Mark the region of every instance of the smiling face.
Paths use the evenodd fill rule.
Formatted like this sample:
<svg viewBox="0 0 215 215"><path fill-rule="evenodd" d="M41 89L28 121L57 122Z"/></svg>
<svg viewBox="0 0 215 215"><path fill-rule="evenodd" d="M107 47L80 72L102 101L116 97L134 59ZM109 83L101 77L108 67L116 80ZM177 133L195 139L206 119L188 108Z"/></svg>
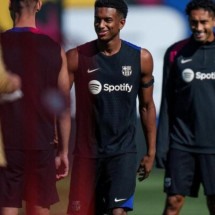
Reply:
<svg viewBox="0 0 215 215"><path fill-rule="evenodd" d="M212 12L207 11L203 9L196 9L191 11L189 17L189 21L190 27L193 33L194 39L198 42L207 43L205 42L210 42L214 40L214 36L213 29L215 25L215 18Z"/></svg>
<svg viewBox="0 0 215 215"><path fill-rule="evenodd" d="M99 40L104 41L109 41L119 37L119 33L120 31L123 27L125 23L125 19L123 17L115 8L102 7L99 7L95 8L95 16L94 23L95 31L97 35Z"/></svg>

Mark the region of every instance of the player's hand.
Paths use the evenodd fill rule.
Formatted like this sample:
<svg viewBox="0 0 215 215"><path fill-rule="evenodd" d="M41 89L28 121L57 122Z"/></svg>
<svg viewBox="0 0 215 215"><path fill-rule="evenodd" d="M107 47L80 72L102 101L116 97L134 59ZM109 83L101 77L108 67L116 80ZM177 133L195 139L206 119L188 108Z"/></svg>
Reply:
<svg viewBox="0 0 215 215"><path fill-rule="evenodd" d="M11 102L15 101L23 97L23 92L21 90L21 81L20 77L16 74L9 72L7 72L7 77L9 81L7 85L7 89L6 93L1 93L0 98L0 103Z"/></svg>
<svg viewBox="0 0 215 215"><path fill-rule="evenodd" d="M139 182L140 181L142 181L148 177L146 172L145 171L145 167L141 165L140 165L137 172Z"/></svg>
<svg viewBox="0 0 215 215"><path fill-rule="evenodd" d="M68 155L66 154L61 154L61 153L57 155L55 159L56 173L56 179L59 180L66 177L67 175L68 177L69 169L69 162Z"/></svg>
<svg viewBox="0 0 215 215"><path fill-rule="evenodd" d="M2 93L0 96L0 103L13 102L17 100L22 98L23 96L23 92L21 90L17 90L11 93Z"/></svg>
<svg viewBox="0 0 215 215"><path fill-rule="evenodd" d="M18 75L14 73L8 72L7 75L8 73L8 78L10 82L11 92L15 91L16 90L21 89L21 79Z"/></svg>
<svg viewBox="0 0 215 215"><path fill-rule="evenodd" d="M142 181L147 178L148 178L149 175L152 169L154 161L154 156L152 156L146 155L141 161L139 167L137 171L138 180L141 181Z"/></svg>

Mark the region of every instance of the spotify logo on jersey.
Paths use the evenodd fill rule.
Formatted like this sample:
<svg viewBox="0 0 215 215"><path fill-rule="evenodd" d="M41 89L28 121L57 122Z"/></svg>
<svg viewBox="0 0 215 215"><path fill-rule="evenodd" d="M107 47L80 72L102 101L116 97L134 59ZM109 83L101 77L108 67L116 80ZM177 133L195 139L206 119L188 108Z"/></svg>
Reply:
<svg viewBox="0 0 215 215"><path fill-rule="evenodd" d="M182 73L182 78L186 83L187 81L187 83L192 81L194 78L194 74L193 70L192 70L188 68L186 69L184 69Z"/></svg>
<svg viewBox="0 0 215 215"><path fill-rule="evenodd" d="M96 80L91 80L88 84L89 89L91 93L95 95L100 93L102 89L102 86L100 82Z"/></svg>
<svg viewBox="0 0 215 215"><path fill-rule="evenodd" d="M95 80L91 80L88 84L89 89L91 93L95 95L99 94L102 90L105 92L109 93L118 92L124 92L131 93L132 89L133 89L133 85L131 85L127 83L122 83L115 85L106 83L102 85L99 81Z"/></svg>

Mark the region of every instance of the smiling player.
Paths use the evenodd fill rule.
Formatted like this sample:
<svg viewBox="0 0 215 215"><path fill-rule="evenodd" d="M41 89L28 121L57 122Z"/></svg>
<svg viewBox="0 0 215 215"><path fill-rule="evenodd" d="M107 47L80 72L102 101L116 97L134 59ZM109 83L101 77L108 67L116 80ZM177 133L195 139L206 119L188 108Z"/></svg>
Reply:
<svg viewBox="0 0 215 215"><path fill-rule="evenodd" d="M215 113L214 115L215 103L214 97L215 91L215 43L213 29L215 25L215 2L211 0L192 0L187 4L186 11L192 33L190 38L179 42L170 47L166 53L164 64L163 89L162 99L158 130L157 159L157 167L166 167L165 182L164 186L167 197L163 215L178 215L184 203L185 196L190 196L197 197L200 184L203 184L209 211L211 215L215 215L215 151L215 137L214 133L215 123ZM166 155L169 148L169 150L166 161Z"/></svg>
<svg viewBox="0 0 215 215"><path fill-rule="evenodd" d="M139 107L143 128L146 138L147 148L147 152L141 161L139 171L140 180L148 177L153 165L155 154L155 138L156 134L155 111L155 107L152 95L153 93L153 84L154 80L152 75L153 65L153 60L151 54L146 50L120 39L120 32L123 28L126 22L128 8L124 0L97 0L95 3L95 13L94 26L98 38L67 52L68 65L71 78L71 83L75 82L76 96L77 103L76 110L76 141L75 145L73 167L72 171L68 214L75 215L100 215L104 213L116 215L125 215L128 211L133 210L133 202L136 178L137 154L135 141L136 117L136 103L137 95L139 98Z"/></svg>

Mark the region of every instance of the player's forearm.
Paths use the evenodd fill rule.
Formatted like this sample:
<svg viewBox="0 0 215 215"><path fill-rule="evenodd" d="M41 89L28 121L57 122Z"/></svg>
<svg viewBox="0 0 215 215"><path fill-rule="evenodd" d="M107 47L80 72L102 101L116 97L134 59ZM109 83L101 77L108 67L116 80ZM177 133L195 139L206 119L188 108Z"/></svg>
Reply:
<svg viewBox="0 0 215 215"><path fill-rule="evenodd" d="M68 154L69 148L69 144L71 128L71 120L70 109L68 108L65 112L61 114L59 121L59 126L61 139L59 147L59 153L64 154Z"/></svg>
<svg viewBox="0 0 215 215"><path fill-rule="evenodd" d="M10 92L14 89L11 87L13 87L10 83L9 77L8 76L6 72L4 67L3 66L1 61L0 63L0 93L5 93Z"/></svg>
<svg viewBox="0 0 215 215"><path fill-rule="evenodd" d="M13 92L21 87L21 83L20 79L17 75L10 73L6 72L5 68L3 66L0 61L0 93L9 93Z"/></svg>
<svg viewBox="0 0 215 215"><path fill-rule="evenodd" d="M156 112L154 102L151 103L144 107L140 107L140 114L142 125L143 130L145 135L146 141L147 150L147 154L150 156L155 156L156 148Z"/></svg>
<svg viewBox="0 0 215 215"><path fill-rule="evenodd" d="M1 48L0 50L0 93L2 93L9 92L7 91L11 89L7 89L11 87L7 85L9 85L9 80L8 76L6 72L6 70L4 66L4 63L2 59L1 52Z"/></svg>

